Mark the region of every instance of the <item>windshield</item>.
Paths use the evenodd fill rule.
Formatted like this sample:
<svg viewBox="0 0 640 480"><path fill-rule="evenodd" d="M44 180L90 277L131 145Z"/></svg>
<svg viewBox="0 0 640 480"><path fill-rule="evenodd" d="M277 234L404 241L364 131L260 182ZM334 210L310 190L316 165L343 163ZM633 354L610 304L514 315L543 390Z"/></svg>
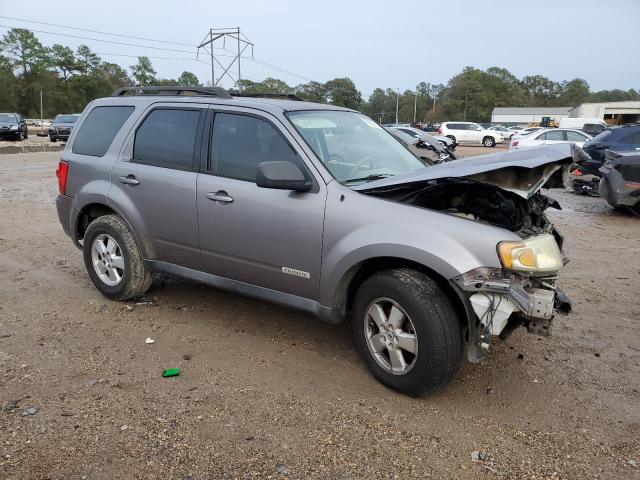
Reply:
<svg viewBox="0 0 640 480"><path fill-rule="evenodd" d="M414 171L425 167L424 163L412 154L397 140L382 127L369 118L359 113L343 111L298 111L287 113L290 121L315 153L336 179L345 183L355 184Z"/></svg>
<svg viewBox="0 0 640 480"><path fill-rule="evenodd" d="M3 123L8 123L17 124L18 122L17 118L15 115L9 114L0 114L0 122Z"/></svg>
<svg viewBox="0 0 640 480"><path fill-rule="evenodd" d="M78 120L79 116L80 115L58 115L57 117L56 115L54 122L57 123L74 123Z"/></svg>

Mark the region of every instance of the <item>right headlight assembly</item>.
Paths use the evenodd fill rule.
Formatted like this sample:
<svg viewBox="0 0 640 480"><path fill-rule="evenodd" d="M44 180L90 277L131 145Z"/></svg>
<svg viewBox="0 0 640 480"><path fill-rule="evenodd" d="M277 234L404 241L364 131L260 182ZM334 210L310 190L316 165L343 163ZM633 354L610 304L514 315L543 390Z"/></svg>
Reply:
<svg viewBox="0 0 640 480"><path fill-rule="evenodd" d="M505 241L498 244L497 249L500 260L505 269L521 272L534 273L546 273L558 271L564 266L563 258L554 237L550 233L537 236L521 241Z"/></svg>

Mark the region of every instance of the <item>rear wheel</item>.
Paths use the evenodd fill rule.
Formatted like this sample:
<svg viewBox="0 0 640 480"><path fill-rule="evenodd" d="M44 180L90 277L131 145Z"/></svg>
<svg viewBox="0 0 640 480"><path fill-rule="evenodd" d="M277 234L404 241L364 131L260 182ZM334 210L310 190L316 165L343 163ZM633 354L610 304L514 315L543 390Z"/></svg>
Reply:
<svg viewBox="0 0 640 480"><path fill-rule="evenodd" d="M452 146L454 149L457 144L456 138L455 137L451 135L447 135L447 139L448 137L452 142Z"/></svg>
<svg viewBox="0 0 640 480"><path fill-rule="evenodd" d="M454 376L459 368L462 349L462 336L457 316L449 300L436 283L426 275L410 269L397 269L380 272L367 279L358 289L354 304L352 321L355 344L370 371L383 384L393 389L410 395L429 394L446 385Z"/></svg>
<svg viewBox="0 0 640 480"><path fill-rule="evenodd" d="M142 254L135 241L133 235L124 221L116 215L105 215L94 220L88 227L84 237L83 246L83 253L86 269L93 283L100 292L107 297L114 300L127 300L145 293L152 283L152 275L145 266Z"/></svg>
<svg viewBox="0 0 640 480"><path fill-rule="evenodd" d="M487 147L494 147L496 143L494 138L489 136L488 136L483 139L483 145Z"/></svg>
<svg viewBox="0 0 640 480"><path fill-rule="evenodd" d="M50 140L53 144L54 143L58 140L54 137L51 137L50 135Z"/></svg>

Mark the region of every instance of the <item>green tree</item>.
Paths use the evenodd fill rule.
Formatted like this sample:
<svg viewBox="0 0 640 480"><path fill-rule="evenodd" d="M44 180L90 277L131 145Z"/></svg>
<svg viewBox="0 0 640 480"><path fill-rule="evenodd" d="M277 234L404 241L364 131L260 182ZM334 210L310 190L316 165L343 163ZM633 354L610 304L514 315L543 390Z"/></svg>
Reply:
<svg viewBox="0 0 640 480"><path fill-rule="evenodd" d="M324 84L316 81L311 81L311 82L297 86L294 90L294 93L299 96L303 99L307 101L315 102L320 103L326 103L326 89Z"/></svg>
<svg viewBox="0 0 640 480"><path fill-rule="evenodd" d="M51 48L51 64L59 73L62 77L64 82L67 83L69 77L78 71L78 64L74 55L74 52L68 47L58 44L54 44Z"/></svg>
<svg viewBox="0 0 640 480"><path fill-rule="evenodd" d="M183 71L178 80L179 85L188 86L201 86L200 81L194 73L187 71Z"/></svg>
<svg viewBox="0 0 640 480"><path fill-rule="evenodd" d="M590 91L589 84L583 79L577 78L570 81L565 81L561 83L560 88L561 92L559 96L558 103L564 106L576 106L582 104L588 99Z"/></svg>
<svg viewBox="0 0 640 480"><path fill-rule="evenodd" d="M360 109L362 102L362 98L360 93L356 88L354 83L348 78L336 78L325 83L325 88L327 101L332 104L354 109Z"/></svg>
<svg viewBox="0 0 640 480"><path fill-rule="evenodd" d="M0 48L14 69L20 69L23 76L29 75L45 69L50 64L49 50L41 44L31 31L25 29L15 28L8 31L0 41Z"/></svg>
<svg viewBox="0 0 640 480"><path fill-rule="evenodd" d="M142 57L138 57L138 64L130 66L132 72L132 76L137 86L144 86L153 85L156 81L156 76L157 72L153 68L152 64L149 58L145 56L140 56Z"/></svg>

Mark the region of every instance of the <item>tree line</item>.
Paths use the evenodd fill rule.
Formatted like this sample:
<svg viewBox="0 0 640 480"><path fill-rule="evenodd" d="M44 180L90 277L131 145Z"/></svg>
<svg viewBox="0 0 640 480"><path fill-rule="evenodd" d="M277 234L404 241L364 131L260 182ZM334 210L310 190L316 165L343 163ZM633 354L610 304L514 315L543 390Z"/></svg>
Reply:
<svg viewBox="0 0 640 480"><path fill-rule="evenodd" d="M573 106L586 102L640 100L640 93L636 89L591 91L588 83L580 78L557 82L541 75L527 76L519 79L505 68L493 67L483 70L467 66L460 73L449 80L446 85L420 82L414 90L399 92L390 88L377 88L365 99L349 77L336 78L323 83L314 81L292 86L277 78L267 78L259 82L241 80L235 87L246 93L269 93L294 94L306 100L337 105L360 110L382 123L391 123L396 121L396 103L398 107L398 121L405 123L450 120L489 121L494 107L528 107ZM44 117L51 117L58 113L79 112L93 99L110 95L115 89L126 86L163 85L181 85L198 86L202 84L193 72L185 71L176 79L159 78L149 58L142 56L128 70L117 64L104 61L85 44L75 50L59 44L45 47L31 31L24 29L13 29L4 34L0 42L0 111L16 111L27 117L40 117L40 91L45 92Z"/></svg>

